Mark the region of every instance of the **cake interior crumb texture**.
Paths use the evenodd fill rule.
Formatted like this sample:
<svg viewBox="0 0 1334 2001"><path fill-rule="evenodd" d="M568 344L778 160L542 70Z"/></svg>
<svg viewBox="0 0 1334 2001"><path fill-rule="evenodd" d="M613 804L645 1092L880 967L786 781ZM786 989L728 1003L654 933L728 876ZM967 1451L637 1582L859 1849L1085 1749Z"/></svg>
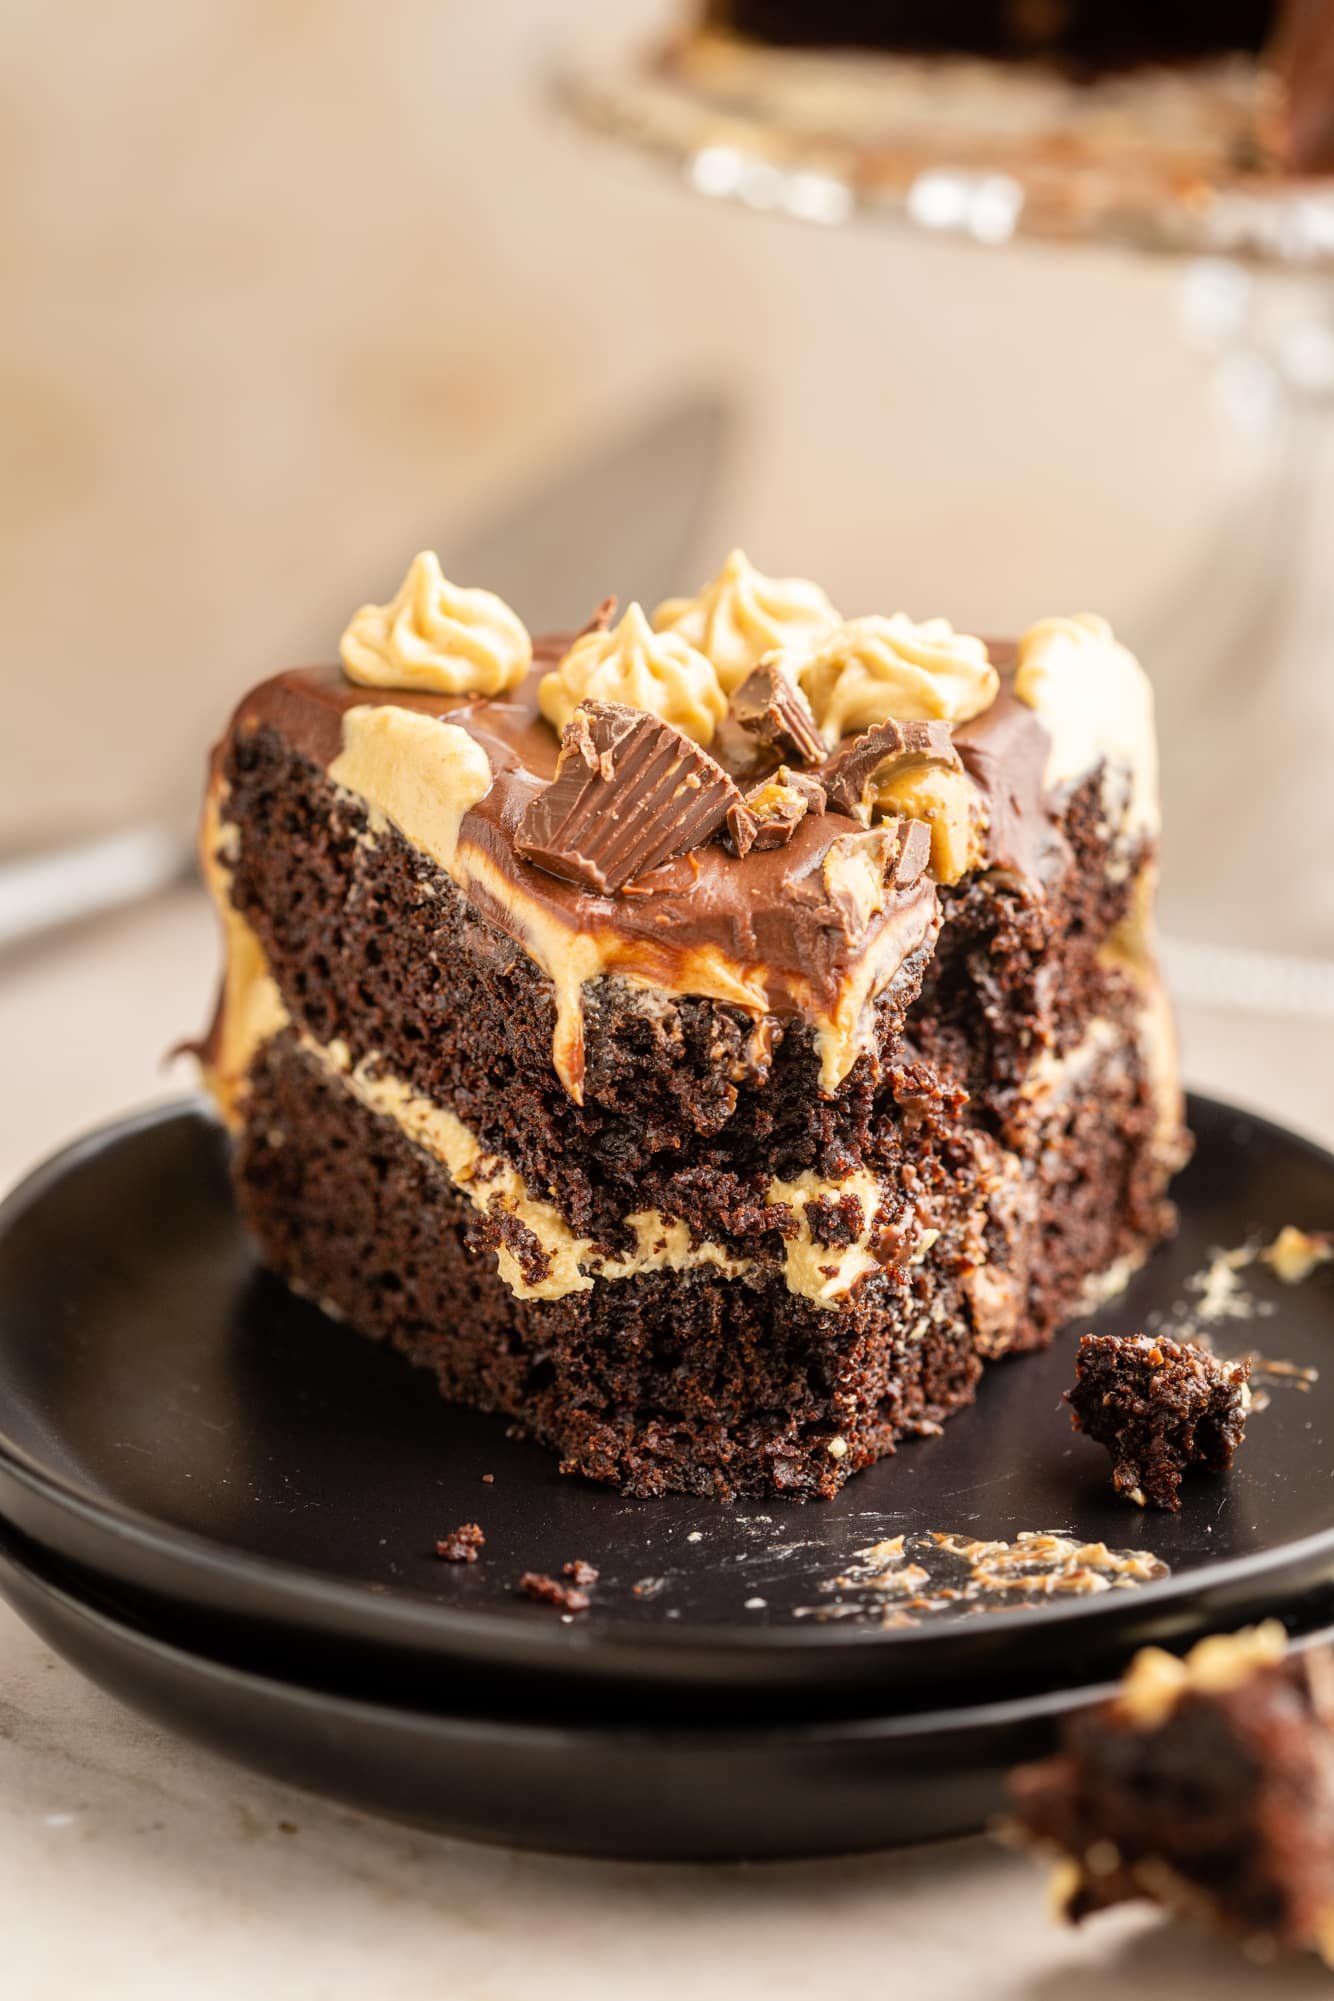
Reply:
<svg viewBox="0 0 1334 2001"><path fill-rule="evenodd" d="M561 738L543 716L541 689L570 642L538 641L527 677L491 696L354 685L338 667L289 671L243 700L214 757L202 849L226 935L227 967L202 1066L231 1132L240 1211L272 1270L337 1313L326 1339L381 1338L433 1373L444 1395L505 1416L556 1452L564 1470L638 1494L830 1496L852 1475L970 1403L983 1363L1045 1345L1098 1274L1137 1265L1173 1224L1167 1184L1186 1154L1172 1034L1153 957L1151 919L1156 844L1149 742L1019 694L1014 646L965 656L975 713L953 724L947 757L895 763L886 838L879 806L826 807L816 762L782 846L737 853L724 832L609 894L542 869L519 853L516 830L554 776ZM708 750L743 792L772 772L779 751L721 720ZM1111 686L1093 620L1074 630L1061 672ZM969 859L937 867L962 847L943 820L962 813ZM904 842L904 814L931 821L931 841Z"/></svg>
<svg viewBox="0 0 1334 2001"><path fill-rule="evenodd" d="M1250 1403L1250 1361L1229 1361L1198 1345L1158 1337L1085 1334L1078 1347L1075 1386L1066 1394L1075 1428L1110 1451L1114 1490L1140 1505L1179 1512L1182 1477L1192 1467L1211 1473L1226 1472L1243 1440Z"/></svg>

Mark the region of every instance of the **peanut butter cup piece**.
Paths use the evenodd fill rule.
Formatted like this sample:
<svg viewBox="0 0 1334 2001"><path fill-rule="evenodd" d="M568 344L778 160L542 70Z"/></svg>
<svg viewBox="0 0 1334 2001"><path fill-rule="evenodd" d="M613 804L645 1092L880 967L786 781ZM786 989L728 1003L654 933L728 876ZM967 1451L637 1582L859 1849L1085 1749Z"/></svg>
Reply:
<svg viewBox="0 0 1334 2001"><path fill-rule="evenodd" d="M816 764L823 759L827 751L809 702L792 675L776 660L762 660L731 697L731 712L740 728L785 759L801 764Z"/></svg>
<svg viewBox="0 0 1334 2001"><path fill-rule="evenodd" d="M932 869L939 883L953 884L985 859L984 820L979 797L954 746L949 726L941 721L886 721L871 727L838 753L821 774L831 805L871 824L879 815L924 822L930 827Z"/></svg>
<svg viewBox="0 0 1334 2001"><path fill-rule="evenodd" d="M807 813L823 813L827 801L824 789L817 779L803 773L793 773L785 764L771 777L747 792L742 802L728 809L727 826L730 843L740 857L753 848L762 852L786 845Z"/></svg>
<svg viewBox="0 0 1334 2001"><path fill-rule="evenodd" d="M904 819L885 823L893 829L895 845L889 875L895 888L905 890L915 886L925 872L930 862L932 849L931 829L921 821Z"/></svg>
<svg viewBox="0 0 1334 2001"><path fill-rule="evenodd" d="M714 759L680 731L655 715L622 705L591 701L580 704L565 727L554 779L525 810L514 843L519 854L547 872L603 894L616 894L636 877L670 859L708 842L722 827L730 810L743 804L738 788Z"/></svg>
<svg viewBox="0 0 1334 2001"><path fill-rule="evenodd" d="M938 721L886 721L873 726L834 755L821 775L830 806L851 814L867 814L874 806L877 794L908 773L932 767L961 773L963 768L948 725Z"/></svg>
<svg viewBox="0 0 1334 2001"><path fill-rule="evenodd" d="M823 886L828 905L837 912L842 929L852 943L861 938L892 892L910 889L921 879L930 859L930 831L921 821L889 820L865 832L845 834L831 846L822 863Z"/></svg>
<svg viewBox="0 0 1334 2001"><path fill-rule="evenodd" d="M575 635L576 640L594 633L604 632L610 629L614 621L619 601L615 595L607 595L598 605L585 623Z"/></svg>

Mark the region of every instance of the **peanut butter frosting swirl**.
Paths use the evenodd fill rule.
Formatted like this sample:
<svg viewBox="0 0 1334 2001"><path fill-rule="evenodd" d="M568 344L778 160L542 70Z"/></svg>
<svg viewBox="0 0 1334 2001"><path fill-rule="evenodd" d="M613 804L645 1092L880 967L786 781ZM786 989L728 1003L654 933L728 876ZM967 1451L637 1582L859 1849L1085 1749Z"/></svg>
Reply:
<svg viewBox="0 0 1334 2001"><path fill-rule="evenodd" d="M887 720L963 723L992 706L1000 681L983 640L959 633L943 617L915 623L901 612L891 616L869 615L842 624L804 658L791 663L830 746L846 735L859 733Z"/></svg>
<svg viewBox="0 0 1334 2001"><path fill-rule="evenodd" d="M356 683L370 687L449 694L497 695L517 685L532 666L532 641L524 624L503 600L487 590L459 588L444 577L435 553L423 550L414 559L395 597L386 605L365 604L354 614L339 643L345 673Z"/></svg>
<svg viewBox="0 0 1334 2001"><path fill-rule="evenodd" d="M609 631L593 630L580 637L551 672L542 677L537 694L542 715L561 732L580 703L588 700L622 705L658 716L704 747L710 743L727 709L726 696L711 662L679 633L654 631L639 603L631 603L619 623Z"/></svg>
<svg viewBox="0 0 1334 2001"><path fill-rule="evenodd" d="M1108 620L1094 613L1044 619L1027 630L1018 644L1015 696L1036 712L1048 733L1051 745L1044 778L1048 790L1058 792L1103 766L1105 802L1111 823L1125 841L1156 833L1159 821L1156 740L1152 688L1138 660L1118 641Z"/></svg>
<svg viewBox="0 0 1334 2001"><path fill-rule="evenodd" d="M719 574L694 597L669 599L657 606L652 618L658 632L676 632L710 658L725 693L732 694L764 655L776 649L809 649L839 625L841 616L820 587L807 579L773 579L756 570L739 548L729 555Z"/></svg>

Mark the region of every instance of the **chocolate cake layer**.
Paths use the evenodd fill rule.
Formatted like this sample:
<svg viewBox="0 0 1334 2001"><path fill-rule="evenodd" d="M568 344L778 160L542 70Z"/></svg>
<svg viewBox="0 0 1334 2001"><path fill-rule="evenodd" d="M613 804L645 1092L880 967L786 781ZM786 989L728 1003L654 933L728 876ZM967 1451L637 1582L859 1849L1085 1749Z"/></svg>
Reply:
<svg viewBox="0 0 1334 2001"><path fill-rule="evenodd" d="M356 1103L289 1032L267 1045L256 1065L236 1168L243 1211L273 1269L309 1289L313 1271L340 1313L435 1372L446 1394L510 1416L560 1454L564 1468L644 1495L670 1490L727 1496L773 1492L827 1497L853 1472L893 1450L896 1439L936 1425L970 1400L981 1365L967 1258L869 1276L845 1311L832 1312L788 1292L780 1263L730 1278L707 1266L684 1273L650 1271L551 1301L516 1299L495 1269L493 1252L504 1239L506 1218L469 1207L436 1164L395 1125ZM1107 1191L1124 1175L1125 1141L1094 1122L1062 1136L1070 1172ZM1113 1248L1116 1228L1104 1210L1088 1219L1092 1235L1058 1248L1033 1277L1035 1303ZM954 1201L954 1235L966 1238L965 1184ZM742 1232L732 1247L762 1249Z"/></svg>
<svg viewBox="0 0 1334 2001"><path fill-rule="evenodd" d="M515 1299L486 1254L505 1225L469 1210L437 1167L392 1124L358 1106L287 1038L272 1043L258 1063L237 1168L243 1211L274 1270L307 1286L315 1269L339 1312L435 1371L445 1394L518 1419L530 1434L560 1452L564 1468L645 1495L672 1489L727 1497L775 1491L827 1496L855 1469L892 1450L895 1437L937 1423L969 1398L980 1367L957 1294L937 1316L912 1281L877 1274L847 1311L834 1313L788 1293L779 1269L733 1281L708 1270L651 1272L552 1301Z"/></svg>
<svg viewBox="0 0 1334 2001"><path fill-rule="evenodd" d="M598 646L631 648L642 700L681 705L635 716L616 689L575 706L565 742L577 766L550 792L561 738L539 709L565 642L536 643L531 673L489 698L350 683L337 669L299 670L262 685L242 702L214 762L203 850L228 934L228 979L202 1057L235 1135L237 1192L266 1257L289 1280L434 1370L445 1392L505 1413L558 1450L566 1467L643 1492L830 1494L852 1472L969 1399L982 1360L1043 1343L1099 1276L1131 1268L1172 1222L1164 1189L1183 1148L1173 1052L1148 936L1153 861L1152 750L1141 674L1098 620L1050 621L1015 650L872 618L833 635L844 702L899 702L905 724L834 742L788 672L728 667L742 699L724 715L687 640L663 644L663 684L642 679L655 634L636 611L623 641L597 624ZM759 798L784 753L797 758L802 810L772 846L734 841L738 787ZM690 850L655 866L678 801Z"/></svg>

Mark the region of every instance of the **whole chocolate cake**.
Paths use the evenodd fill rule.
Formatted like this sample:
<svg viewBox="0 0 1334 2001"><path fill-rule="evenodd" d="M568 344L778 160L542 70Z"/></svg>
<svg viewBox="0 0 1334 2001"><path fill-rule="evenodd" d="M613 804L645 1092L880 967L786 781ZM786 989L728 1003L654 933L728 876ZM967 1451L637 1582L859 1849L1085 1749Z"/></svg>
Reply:
<svg viewBox="0 0 1334 2001"><path fill-rule="evenodd" d="M927 55L968 54L998 60L1044 63L1082 81L1152 65L1178 65L1237 55L1262 58L1272 89L1259 140L1277 166L1298 174L1334 172L1334 4L1329 0L819 0L710 0L705 21L710 29L784 47L865 49Z"/></svg>
<svg viewBox="0 0 1334 2001"><path fill-rule="evenodd" d="M1100 618L1051 618L1005 646L897 615L844 620L814 583L764 578L738 552L697 596L620 617L604 604L581 635L532 641L513 610L485 591L455 588L423 554L391 604L364 606L343 636L341 665L282 673L245 697L214 757L202 849L228 942L222 998L202 1052L205 1076L232 1131L238 1200L272 1269L352 1323L433 1369L445 1394L510 1416L576 1471L636 1493L831 1495L847 1477L968 1402L984 1359L1042 1345L1090 1288L1116 1283L1171 1225L1165 1187L1185 1154L1173 1037L1150 945L1157 819L1152 703L1143 673Z"/></svg>

